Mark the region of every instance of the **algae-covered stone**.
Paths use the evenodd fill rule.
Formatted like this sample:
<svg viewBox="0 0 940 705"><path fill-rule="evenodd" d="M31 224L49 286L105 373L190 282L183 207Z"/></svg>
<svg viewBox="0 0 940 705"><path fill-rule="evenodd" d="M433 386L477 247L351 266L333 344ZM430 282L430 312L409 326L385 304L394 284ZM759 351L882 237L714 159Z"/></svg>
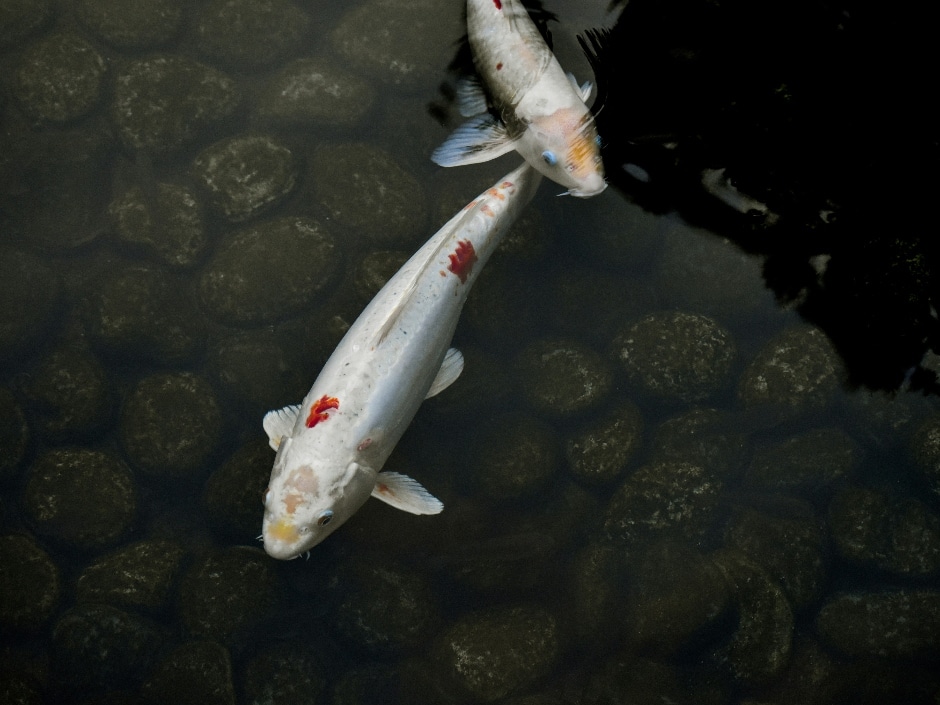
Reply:
<svg viewBox="0 0 940 705"><path fill-rule="evenodd" d="M90 43L76 34L65 32L58 32L47 36L33 44L22 56L12 87L13 93L27 115L36 120L60 123L71 121L88 114L99 100L107 66L105 60Z"/></svg>
<svg viewBox="0 0 940 705"><path fill-rule="evenodd" d="M940 592L928 590L910 591L896 591L839 595L820 608L815 627L824 642L844 654L855 658L878 657L893 659L930 658L935 660L940 649Z"/></svg>
<svg viewBox="0 0 940 705"><path fill-rule="evenodd" d="M651 458L653 462L670 461L682 461L700 465L722 477L726 477L741 467L747 457L748 442L746 437L736 424L735 419L727 414L714 409L704 409L698 408L669 419L661 424L654 434L651 445Z"/></svg>
<svg viewBox="0 0 940 705"><path fill-rule="evenodd" d="M355 291L358 297L364 302L370 301L402 266L410 258L410 253L398 250L381 250L367 253L360 261L356 269L354 280Z"/></svg>
<svg viewBox="0 0 940 705"><path fill-rule="evenodd" d="M157 183L154 189L132 186L119 195L110 203L108 211L118 238L126 243L143 248L167 264L180 267L188 267L197 262L208 246L208 235L204 225L201 206L191 191L185 187L167 183Z"/></svg>
<svg viewBox="0 0 940 705"><path fill-rule="evenodd" d="M612 343L612 356L621 362L632 384L651 396L668 401L697 402L708 398L726 383L735 355L735 346L728 332L711 319L701 315L679 312L662 312L646 316L623 331Z"/></svg>
<svg viewBox="0 0 940 705"><path fill-rule="evenodd" d="M81 549L99 549L113 544L128 531L136 514L137 504L136 492L130 472L117 457L102 451L78 448L64 448L46 452L38 457L28 471L23 497L24 511L39 532Z"/></svg>
<svg viewBox="0 0 940 705"><path fill-rule="evenodd" d="M121 441L133 465L148 474L183 478L199 474L221 438L222 415L211 386L202 378L191 373L159 373L143 379L125 401L121 413L120 429Z"/></svg>
<svg viewBox="0 0 940 705"><path fill-rule="evenodd" d="M433 85L440 80L440 71L451 61L454 43L465 30L461 22L461 14L457 5L428 0L415 0L406 4L393 0L369 0L345 15L333 31L331 37L333 46L343 61L365 75L372 77L384 84L391 84L401 89L416 90L424 86Z"/></svg>
<svg viewBox="0 0 940 705"><path fill-rule="evenodd" d="M324 702L323 692L328 674L321 657L307 641L281 643L265 648L246 665L243 672L245 701L248 705L263 705L267 703L289 703L293 705L319 705ZM381 697L388 695L386 682L379 685ZM347 705L341 701L332 701L338 705Z"/></svg>
<svg viewBox="0 0 940 705"><path fill-rule="evenodd" d="M211 0L197 12L195 31L197 48L206 56L228 67L244 70L258 69L275 64L299 50L305 40L310 24L310 17L293 3L286 0Z"/></svg>
<svg viewBox="0 0 940 705"><path fill-rule="evenodd" d="M370 240L385 246L412 242L408 239L421 229L426 218L427 208L424 187L386 152L364 144L341 144L319 148L313 157L311 170L316 196L330 215L342 226L354 228Z"/></svg>
<svg viewBox="0 0 940 705"><path fill-rule="evenodd" d="M199 153L194 160L192 170L195 177L209 194L210 203L226 219L232 222L241 222L249 219L284 199L293 189L298 177L297 163L291 151L284 145L265 135L245 135L227 139L211 145Z"/></svg>
<svg viewBox="0 0 940 705"><path fill-rule="evenodd" d="M518 356L516 362L518 380L529 403L539 412L551 417L564 418L583 413L598 406L609 394L613 381L613 374L607 362L593 350L575 341L567 340L538 340L526 346Z"/></svg>
<svg viewBox="0 0 940 705"><path fill-rule="evenodd" d="M217 527L246 541L257 536L262 518L262 509L258 501L267 486L275 454L259 432L259 438L242 446L213 472L206 483L203 500L207 515Z"/></svg>
<svg viewBox="0 0 940 705"><path fill-rule="evenodd" d="M30 348L34 341L43 331L55 312L55 306L61 291L61 284L57 275L39 259L29 254L3 247L0 251L0 356L5 357L14 355Z"/></svg>
<svg viewBox="0 0 940 705"><path fill-rule="evenodd" d="M272 562L259 548L235 547L211 555L193 565L183 577L180 588L180 615L185 626L193 636L215 640L228 645L237 639L240 643L249 638L251 627L261 622L275 607L278 601L279 587Z"/></svg>
<svg viewBox="0 0 940 705"><path fill-rule="evenodd" d="M505 415L495 419L482 430L470 450L475 479L474 485L486 495L495 499L511 499L532 494L540 489L554 476L559 464L559 446L553 430L545 424L530 416L518 415Z"/></svg>
<svg viewBox="0 0 940 705"><path fill-rule="evenodd" d="M147 150L159 153L170 152L192 141L210 126L230 115L239 104L239 95L233 80L219 71L184 57L159 55L130 62L116 77L112 111L122 142L130 150Z"/></svg>
<svg viewBox="0 0 940 705"><path fill-rule="evenodd" d="M166 637L162 631L148 620L107 605L88 604L74 607L63 614L52 629L52 667L60 683L68 683L69 690L86 696L100 691L138 687L153 664Z"/></svg>
<svg viewBox="0 0 940 705"><path fill-rule="evenodd" d="M119 549L97 559L83 570L76 583L76 600L81 603L86 602L106 603L119 607L157 610L166 605L180 570L184 551L182 547L174 542L162 540L144 540Z"/></svg>
<svg viewBox="0 0 940 705"><path fill-rule="evenodd" d="M4 0L0 10L0 51L16 45L43 26L51 16L51 5L50 0Z"/></svg>
<svg viewBox="0 0 940 705"><path fill-rule="evenodd" d="M798 327L783 331L765 344L745 370L739 382L738 395L745 406L767 408L787 418L822 410L830 401L839 384L840 362L831 344L817 328Z"/></svg>
<svg viewBox="0 0 940 705"><path fill-rule="evenodd" d="M0 624L5 630L35 630L43 625L59 605L61 589L59 569L48 554L29 536L16 534L0 536Z"/></svg>
<svg viewBox="0 0 940 705"><path fill-rule="evenodd" d="M177 705L236 705L235 688L230 654L224 646L210 641L192 641L177 647L158 663L141 688L141 695L145 703L160 705L173 702Z"/></svg>
<svg viewBox="0 0 940 705"><path fill-rule="evenodd" d="M306 58L292 61L267 82L257 101L257 114L262 122L272 121L277 123L291 125L325 125L348 126L356 124L372 107L375 97L373 88L366 81L324 58Z"/></svg>
<svg viewBox="0 0 940 705"><path fill-rule="evenodd" d="M925 420L914 433L910 441L910 453L915 463L922 473L929 486L936 495L940 496L940 413Z"/></svg>
<svg viewBox="0 0 940 705"><path fill-rule="evenodd" d="M629 477L611 497L604 519L604 531L610 539L632 546L652 541L671 538L693 540L699 538L711 525L718 500L718 494L722 484L720 479L700 466L685 462L665 461L641 467Z"/></svg>
<svg viewBox="0 0 940 705"><path fill-rule="evenodd" d="M87 29L107 43L121 50L137 50L154 48L168 42L176 36L182 23L184 4L183 0L88 0L79 0L75 7L76 16Z"/></svg>
<svg viewBox="0 0 940 705"><path fill-rule="evenodd" d="M819 428L791 437L778 445L758 450L755 454L746 475L748 483L772 490L798 490L813 492L829 487L849 474L858 459L858 448L851 438L840 429L832 428Z"/></svg>
<svg viewBox="0 0 940 705"><path fill-rule="evenodd" d="M570 596L567 605L568 617L573 631L579 642L594 647L620 642L623 634L623 626L620 620L611 619L612 614L622 614L623 606L625 578L628 566L633 556L622 548L595 541L586 545L577 552L567 573L569 583L566 594Z"/></svg>
<svg viewBox="0 0 940 705"><path fill-rule="evenodd" d="M586 427L568 437L565 444L565 454L570 472L578 479L589 484L607 484L621 477L641 444L643 423L639 410L631 403L625 402Z"/></svg>
<svg viewBox="0 0 940 705"><path fill-rule="evenodd" d="M525 691L547 675L559 656L558 627L554 616L537 607L519 606L495 608L469 614L459 620L444 633L436 650L437 661L449 676L472 697L481 702L491 702Z"/></svg>
<svg viewBox="0 0 940 705"><path fill-rule="evenodd" d="M12 479L17 469L25 457L30 437L29 427L24 413L18 402L10 390L5 387L0 387L0 483L5 483Z"/></svg>
<svg viewBox="0 0 940 705"><path fill-rule="evenodd" d="M606 705L614 703L628 703L632 705L702 705L726 702L727 698L718 699L710 696L707 690L700 687L695 690L694 695L688 695L689 686L683 683L677 670L666 664L651 660L637 657L631 654L623 655L618 654L604 659L599 663L591 663L589 672L578 696L578 702L588 705Z"/></svg>
<svg viewBox="0 0 940 705"><path fill-rule="evenodd" d="M315 304L321 291L329 284L340 266L341 254L333 236L317 221L301 217L287 217L246 228L236 233L219 247L203 271L200 287L203 302L211 313L226 322L240 325L267 323L301 312Z"/></svg>

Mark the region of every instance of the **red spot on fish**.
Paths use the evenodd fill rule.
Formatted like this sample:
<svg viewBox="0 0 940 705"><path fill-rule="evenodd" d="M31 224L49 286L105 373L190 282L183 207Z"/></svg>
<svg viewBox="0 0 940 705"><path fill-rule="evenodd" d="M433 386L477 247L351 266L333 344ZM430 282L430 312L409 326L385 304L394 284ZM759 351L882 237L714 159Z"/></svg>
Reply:
<svg viewBox="0 0 940 705"><path fill-rule="evenodd" d="M326 421L329 417L327 411L331 409L339 409L339 401L337 398L324 395L311 406L310 413L305 423L307 428L312 428L322 421Z"/></svg>
<svg viewBox="0 0 940 705"><path fill-rule="evenodd" d="M501 0L493 0L495 6L497 10L501 10L502 9L502 5Z"/></svg>
<svg viewBox="0 0 940 705"><path fill-rule="evenodd" d="M390 494L389 489L387 485L383 483L377 483L376 488L380 494Z"/></svg>
<svg viewBox="0 0 940 705"><path fill-rule="evenodd" d="M496 65L496 69L497 71L502 69L503 68L503 64L502 62L498 62Z"/></svg>
<svg viewBox="0 0 940 705"><path fill-rule="evenodd" d="M448 269L460 278L461 282L464 283L472 268L477 259L473 245L469 240L463 240L458 242L458 246L454 253L449 255L450 263Z"/></svg>

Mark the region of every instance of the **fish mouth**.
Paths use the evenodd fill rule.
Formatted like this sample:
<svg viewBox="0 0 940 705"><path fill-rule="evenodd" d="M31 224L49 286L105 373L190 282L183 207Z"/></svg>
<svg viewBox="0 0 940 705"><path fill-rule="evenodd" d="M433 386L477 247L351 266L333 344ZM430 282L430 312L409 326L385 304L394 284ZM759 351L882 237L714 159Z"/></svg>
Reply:
<svg viewBox="0 0 940 705"><path fill-rule="evenodd" d="M264 549L267 554L273 558L280 560L289 560L297 557L308 549L301 545L301 533L296 525L284 519L278 519L264 524L262 533Z"/></svg>
<svg viewBox="0 0 940 705"><path fill-rule="evenodd" d="M598 195L604 191L605 191L608 185L606 181L603 181L599 187L589 189L583 188L574 188L570 189L565 193L568 195L579 198L589 198Z"/></svg>

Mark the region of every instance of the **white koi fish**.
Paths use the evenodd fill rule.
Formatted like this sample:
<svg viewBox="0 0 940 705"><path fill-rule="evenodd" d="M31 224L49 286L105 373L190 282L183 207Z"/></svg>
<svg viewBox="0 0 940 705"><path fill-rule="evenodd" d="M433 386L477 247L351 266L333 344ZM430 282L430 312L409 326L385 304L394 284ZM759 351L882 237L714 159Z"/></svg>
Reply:
<svg viewBox="0 0 940 705"><path fill-rule="evenodd" d="M424 244L386 284L355 321L321 371L303 403L267 413L263 425L276 456L264 502L263 539L266 552L276 559L291 559L311 549L349 519L370 496L413 514L436 514L444 505L410 477L380 470L425 398L435 395L455 381L464 367L460 351L448 348L467 295L481 269L515 219L534 194L541 177L524 163L465 207Z"/></svg>
<svg viewBox="0 0 940 705"><path fill-rule="evenodd" d="M537 171L568 189L567 194L579 197L590 197L605 191L606 183L593 116L585 103L593 89L589 82L579 87L573 76L565 73L519 0L467 0L468 38L478 75L485 84L499 119L489 112L486 97L478 81L463 80L458 85L458 106L462 115L473 118L457 129L432 155L433 162L445 167L484 162L516 149Z"/></svg>

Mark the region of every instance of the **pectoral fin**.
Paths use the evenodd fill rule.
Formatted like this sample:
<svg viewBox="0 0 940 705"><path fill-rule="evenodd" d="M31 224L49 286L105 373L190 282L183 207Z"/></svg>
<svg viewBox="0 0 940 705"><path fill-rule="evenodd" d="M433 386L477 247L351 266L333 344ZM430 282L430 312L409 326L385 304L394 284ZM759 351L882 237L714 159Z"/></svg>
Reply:
<svg viewBox="0 0 940 705"><path fill-rule="evenodd" d="M263 418L263 427L269 439L269 444L273 450L277 451L282 438L289 435L293 428L300 410L300 405L290 405L278 410L269 411Z"/></svg>
<svg viewBox="0 0 940 705"><path fill-rule="evenodd" d="M593 84L589 81L579 85L576 78L572 73L568 72L567 75L575 91L580 97L582 101L586 103L590 97L593 90Z"/></svg>
<svg viewBox="0 0 940 705"><path fill-rule="evenodd" d="M459 377L463 370L464 364L464 359L460 351L455 348L449 348L445 354L441 367L430 388L425 398L430 398L436 395L451 385Z"/></svg>
<svg viewBox="0 0 940 705"><path fill-rule="evenodd" d="M448 167L487 162L515 149L515 141L509 135L504 124L488 113L471 119L463 124L442 144L432 154L432 161L441 166Z"/></svg>
<svg viewBox="0 0 940 705"><path fill-rule="evenodd" d="M443 510L443 503L432 495L416 481L408 476L392 472L380 472L377 477L372 496L396 508L413 514L422 515L437 514Z"/></svg>

